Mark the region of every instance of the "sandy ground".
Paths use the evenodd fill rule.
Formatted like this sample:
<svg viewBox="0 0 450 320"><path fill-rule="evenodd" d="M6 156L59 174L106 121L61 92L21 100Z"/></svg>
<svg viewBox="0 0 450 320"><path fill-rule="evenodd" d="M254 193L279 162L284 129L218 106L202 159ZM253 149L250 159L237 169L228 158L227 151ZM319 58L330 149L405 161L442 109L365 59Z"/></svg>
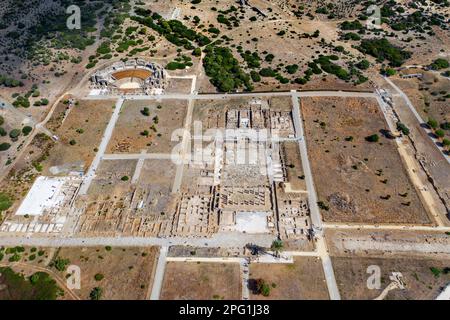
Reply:
<svg viewBox="0 0 450 320"><path fill-rule="evenodd" d="M294 258L294 264L250 264L250 281L256 279L262 279L271 286L270 295L266 298L261 295L251 294L251 300L267 299L306 300L312 299L317 300L326 300L329 298L326 284L320 259L313 257Z"/></svg>
<svg viewBox="0 0 450 320"><path fill-rule="evenodd" d="M174 131L183 127L187 106L187 102L182 100L166 100L160 103L149 101L127 101L122 108L121 114L115 128L107 150L108 153L140 153L142 149L150 153L170 153L175 145L180 141L172 141L172 135ZM149 110L149 116L142 115L142 112L146 106ZM148 134L144 135L145 130Z"/></svg>
<svg viewBox="0 0 450 320"><path fill-rule="evenodd" d="M111 300L139 300L146 299L153 282L153 278L155 263L157 259L158 251L157 247L139 248L134 248L130 247L124 248L114 247L109 251L104 247L97 248L61 248L57 256L65 259L69 259L71 264L79 266L81 270L81 290L73 290L82 299L89 299L89 294L94 287L99 287L103 289L102 299ZM98 281L93 277L97 274L100 274L104 276L102 280Z"/></svg>
<svg viewBox="0 0 450 320"><path fill-rule="evenodd" d="M234 264L228 263L224 264L218 263L187 263L169 262L166 267L161 296L161 300L213 300L237 300L241 298L241 282L239 270L239 264Z"/></svg>
<svg viewBox="0 0 450 320"><path fill-rule="evenodd" d="M382 135L387 129L387 125L381 112L375 100L361 99L306 98L301 100L308 150L315 184L319 200L323 202L324 206L321 211L325 221L380 223L412 223L425 224L430 222L426 212L406 172L394 141ZM377 134L380 138L378 143L369 142L364 139L371 134Z"/></svg>
<svg viewBox="0 0 450 320"><path fill-rule="evenodd" d="M107 101L99 101L80 100L78 106L73 106L67 115L64 121L55 133L60 139L52 150L48 159L44 164L47 174L50 168L80 162L82 163L82 170L87 170L96 153L96 149L100 142L113 110L113 102ZM75 145L71 145L71 141L75 141Z"/></svg>
<svg viewBox="0 0 450 320"><path fill-rule="evenodd" d="M351 257L332 257L332 260L336 278L342 299L373 299L378 296L381 292L391 281L389 278L392 272L400 272L403 276L403 280L406 286L405 290L395 289L389 292L386 298L388 300L425 300L434 299L439 293L442 287L446 285L450 280L450 274L442 273L436 277L430 268L435 268L442 270L450 265L450 260L417 259L411 258L373 258ZM366 272L369 266L379 266L381 273L381 289L368 289L367 284L367 279L371 274Z"/></svg>

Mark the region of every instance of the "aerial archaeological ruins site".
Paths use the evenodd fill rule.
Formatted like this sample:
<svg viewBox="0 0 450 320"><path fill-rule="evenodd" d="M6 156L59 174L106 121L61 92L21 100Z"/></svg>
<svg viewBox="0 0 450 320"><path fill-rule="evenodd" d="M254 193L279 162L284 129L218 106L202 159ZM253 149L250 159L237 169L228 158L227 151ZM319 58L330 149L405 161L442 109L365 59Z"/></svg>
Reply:
<svg viewBox="0 0 450 320"><path fill-rule="evenodd" d="M0 230L0 299L246 300L450 299L450 92L449 1L411 1L204 0L10 1L0 9ZM52 289L40 291L41 281L50 281ZM14 287L15 280L25 282L19 289ZM80 25L69 29L78 16Z"/></svg>

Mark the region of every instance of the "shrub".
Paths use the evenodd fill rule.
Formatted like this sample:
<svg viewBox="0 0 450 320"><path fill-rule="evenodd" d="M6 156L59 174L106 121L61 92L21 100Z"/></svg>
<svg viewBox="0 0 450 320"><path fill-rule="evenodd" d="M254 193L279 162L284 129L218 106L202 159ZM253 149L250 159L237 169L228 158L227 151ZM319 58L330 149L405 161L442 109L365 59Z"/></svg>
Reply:
<svg viewBox="0 0 450 320"><path fill-rule="evenodd" d="M362 70L365 70L369 68L370 66L370 62L368 60L364 59L362 60L356 64L356 67Z"/></svg>
<svg viewBox="0 0 450 320"><path fill-rule="evenodd" d="M28 126L26 126L22 128L22 133L26 136L32 131L32 127Z"/></svg>
<svg viewBox="0 0 450 320"><path fill-rule="evenodd" d="M11 207L13 203L9 196L7 194L0 192L0 212L3 211L4 211Z"/></svg>
<svg viewBox="0 0 450 320"><path fill-rule="evenodd" d="M363 25L357 20L353 21L343 21L345 22L341 23L340 28L343 30L358 30L363 28Z"/></svg>
<svg viewBox="0 0 450 320"><path fill-rule="evenodd" d="M430 270L436 278L439 277L442 271L441 269L435 267L431 267Z"/></svg>
<svg viewBox="0 0 450 320"><path fill-rule="evenodd" d="M270 291L271 289L269 285L262 279L257 279L256 282L256 290L257 294L260 294L266 297L270 295Z"/></svg>
<svg viewBox="0 0 450 320"><path fill-rule="evenodd" d="M319 208L323 210L327 211L329 210L329 206L324 203L323 201L318 201L320 202L317 202Z"/></svg>
<svg viewBox="0 0 450 320"><path fill-rule="evenodd" d="M20 136L21 132L19 129L14 129L12 130L11 130L9 134L10 138L14 140L18 138Z"/></svg>
<svg viewBox="0 0 450 320"><path fill-rule="evenodd" d="M93 300L100 300L102 295L103 291L100 287L95 287L95 289L94 287L90 293L90 299Z"/></svg>
<svg viewBox="0 0 450 320"><path fill-rule="evenodd" d="M259 74L263 77L275 77L277 74L273 69L269 68L264 68L260 70Z"/></svg>
<svg viewBox="0 0 450 320"><path fill-rule="evenodd" d="M270 63L271 62L273 61L274 57L274 55L272 54L267 54L265 58L265 61Z"/></svg>
<svg viewBox="0 0 450 320"><path fill-rule="evenodd" d="M95 275L94 278L96 281L100 281L103 280L104 276L104 275L99 273Z"/></svg>
<svg viewBox="0 0 450 320"><path fill-rule="evenodd" d="M67 268L68 264L70 264L70 260L68 259L63 259L59 257L54 261L53 266L59 271L65 271Z"/></svg>
<svg viewBox="0 0 450 320"><path fill-rule="evenodd" d="M438 123L435 119L431 118L429 118L427 122L427 124L430 128L435 129L438 127Z"/></svg>
<svg viewBox="0 0 450 320"><path fill-rule="evenodd" d="M439 129L435 131L436 136L439 138L443 138L445 135L445 131L441 129Z"/></svg>
<svg viewBox="0 0 450 320"><path fill-rule="evenodd" d="M450 139L443 139L442 143L444 147L449 147L450 145Z"/></svg>
<svg viewBox="0 0 450 320"><path fill-rule="evenodd" d="M397 130L401 131L404 135L409 135L410 131L408 127L402 123L400 122L398 122L397 125Z"/></svg>
<svg viewBox="0 0 450 320"><path fill-rule="evenodd" d="M252 79L252 81L256 82L260 82L261 80L261 76L255 71L253 69L250 73L250 75Z"/></svg>
<svg viewBox="0 0 450 320"><path fill-rule="evenodd" d="M4 151L8 150L11 146L9 143L1 143L0 146L0 151Z"/></svg>
<svg viewBox="0 0 450 320"><path fill-rule="evenodd" d="M435 60L430 66L431 69L436 70L444 69L449 67L449 63L446 59L440 58L439 58Z"/></svg>
<svg viewBox="0 0 450 320"><path fill-rule="evenodd" d="M379 137L378 134L375 134L368 136L364 139L366 139L366 141L371 142L377 142L379 141Z"/></svg>

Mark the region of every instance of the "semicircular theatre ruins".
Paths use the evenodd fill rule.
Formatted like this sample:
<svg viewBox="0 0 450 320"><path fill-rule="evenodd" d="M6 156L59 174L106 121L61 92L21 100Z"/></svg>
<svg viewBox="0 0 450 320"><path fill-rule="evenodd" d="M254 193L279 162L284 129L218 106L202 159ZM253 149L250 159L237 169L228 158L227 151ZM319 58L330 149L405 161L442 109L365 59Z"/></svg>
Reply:
<svg viewBox="0 0 450 320"><path fill-rule="evenodd" d="M90 78L91 82L90 86L93 94L101 95L106 94L119 94L123 95L144 94L149 95L162 94L167 84L167 73L163 67L155 63L140 59L134 59L132 60L115 62L115 63L105 68L96 71Z"/></svg>

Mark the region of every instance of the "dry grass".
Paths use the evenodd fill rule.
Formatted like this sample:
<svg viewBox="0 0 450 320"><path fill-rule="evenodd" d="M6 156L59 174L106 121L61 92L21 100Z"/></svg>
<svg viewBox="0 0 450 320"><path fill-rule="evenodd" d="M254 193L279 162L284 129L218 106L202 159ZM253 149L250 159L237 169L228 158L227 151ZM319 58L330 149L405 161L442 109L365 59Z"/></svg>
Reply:
<svg viewBox="0 0 450 320"><path fill-rule="evenodd" d="M99 287L103 289L102 299L111 300L139 300L146 299L153 283L153 274L158 252L157 247L136 248L132 247L128 247L124 248L114 247L109 251L104 247L96 248L61 248L57 256L65 259L69 259L71 264L79 266L81 270L81 289L73 291L83 299L89 299L89 294L94 287ZM99 281L94 278L97 273L103 275L103 279ZM63 276L66 274L61 272Z"/></svg>
<svg viewBox="0 0 450 320"><path fill-rule="evenodd" d="M266 297L254 294L251 295L251 300L270 299L302 300L313 299L328 299L328 292L320 259L313 257L303 257L295 259L293 264L251 264L250 269L250 280L262 279L271 286L270 295Z"/></svg>
<svg viewBox="0 0 450 320"><path fill-rule="evenodd" d="M183 128L186 114L187 102L180 100L166 100L160 103L149 101L127 101L122 108L120 116L110 141L107 151L109 153L140 153L143 149L150 153L170 153L174 146L180 141L172 141L172 133L177 129ZM149 116L142 115L142 111L146 106L149 110ZM149 135L143 135L146 130Z"/></svg>
<svg viewBox="0 0 450 320"><path fill-rule="evenodd" d="M225 263L201 263L189 262L187 263L169 262L166 267L161 296L162 300L222 300L237 300L241 298L241 285L239 269L239 264Z"/></svg>
<svg viewBox="0 0 450 320"><path fill-rule="evenodd" d="M450 260L445 260L402 258L370 258L348 257L333 257L332 260L338 286L343 299L373 299L379 295L382 291L391 281L389 278L392 272L401 272L403 276L403 280L406 286L406 290L401 290L397 289L390 291L386 299L401 300L424 300L435 299L443 285L444 287L450 280L450 274L442 274L436 278L430 268L435 268L442 269L450 266ZM367 280L370 275L367 271L367 268L372 265L380 266L381 272L381 288L372 290L367 288Z"/></svg>
<svg viewBox="0 0 450 320"><path fill-rule="evenodd" d="M383 136L383 132L387 131L387 125L381 112L375 100L363 99L313 98L302 99L302 110L305 122L305 130L310 160L319 200L324 203L322 213L325 221L380 223L408 223L429 224L430 220L406 172L394 141ZM364 139L371 134L377 134L380 138L379 142L369 142Z"/></svg>

